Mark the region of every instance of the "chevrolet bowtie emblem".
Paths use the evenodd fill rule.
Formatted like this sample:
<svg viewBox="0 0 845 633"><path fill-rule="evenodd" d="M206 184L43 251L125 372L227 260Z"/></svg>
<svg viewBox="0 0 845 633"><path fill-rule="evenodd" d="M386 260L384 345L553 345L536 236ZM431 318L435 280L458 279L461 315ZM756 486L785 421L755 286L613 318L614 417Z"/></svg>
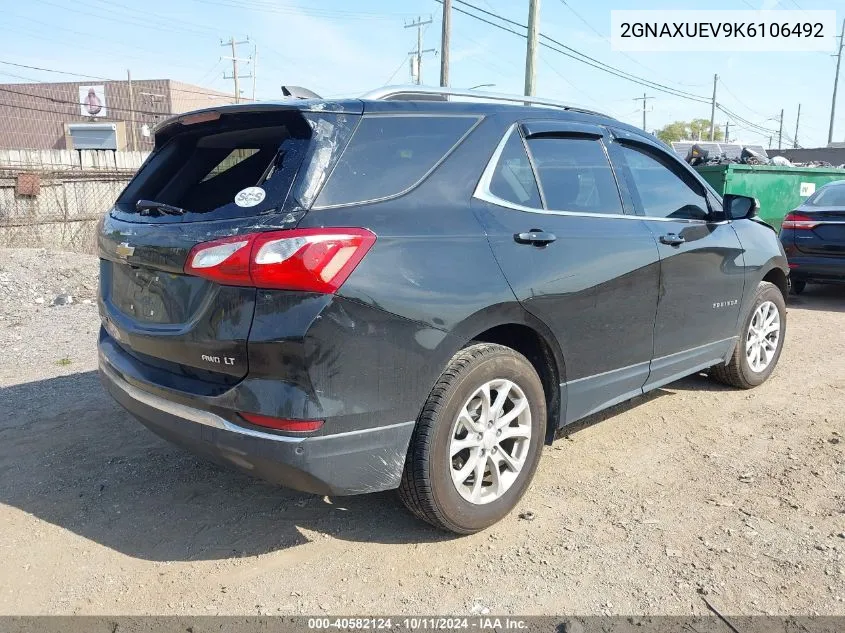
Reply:
<svg viewBox="0 0 845 633"><path fill-rule="evenodd" d="M117 256L124 258L128 258L129 256L134 255L135 247L131 246L127 243L121 243L115 249Z"/></svg>

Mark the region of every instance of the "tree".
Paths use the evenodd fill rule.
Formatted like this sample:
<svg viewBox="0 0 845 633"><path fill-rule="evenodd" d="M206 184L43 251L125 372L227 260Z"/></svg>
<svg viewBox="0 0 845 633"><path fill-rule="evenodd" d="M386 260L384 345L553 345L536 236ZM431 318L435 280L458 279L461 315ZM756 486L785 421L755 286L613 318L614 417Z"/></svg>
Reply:
<svg viewBox="0 0 845 633"><path fill-rule="evenodd" d="M695 119L689 122L677 121L666 125L657 132L658 138L667 143L683 140L694 140L709 141L710 137L710 122L706 119ZM715 132L714 140L719 141L724 139L723 131L717 126Z"/></svg>
<svg viewBox="0 0 845 633"><path fill-rule="evenodd" d="M668 124L656 132L659 139L666 143L670 143L674 141L679 141L688 137L688 124L681 121L675 121L675 122Z"/></svg>

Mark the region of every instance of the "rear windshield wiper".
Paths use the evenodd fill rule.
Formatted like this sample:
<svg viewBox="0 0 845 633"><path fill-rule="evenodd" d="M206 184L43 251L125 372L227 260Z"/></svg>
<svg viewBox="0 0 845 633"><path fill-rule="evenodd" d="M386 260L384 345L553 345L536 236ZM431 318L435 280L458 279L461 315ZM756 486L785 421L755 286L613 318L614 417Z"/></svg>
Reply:
<svg viewBox="0 0 845 633"><path fill-rule="evenodd" d="M171 215L184 215L186 210L178 207L154 201L141 199L136 202L136 210L143 215L149 215L150 211Z"/></svg>

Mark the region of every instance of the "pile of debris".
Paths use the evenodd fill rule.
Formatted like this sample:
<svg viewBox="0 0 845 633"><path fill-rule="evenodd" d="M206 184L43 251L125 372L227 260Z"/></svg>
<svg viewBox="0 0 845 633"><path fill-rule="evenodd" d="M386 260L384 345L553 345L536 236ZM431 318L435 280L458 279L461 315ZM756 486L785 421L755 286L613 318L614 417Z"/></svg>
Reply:
<svg viewBox="0 0 845 633"><path fill-rule="evenodd" d="M716 154L698 144L694 144L687 153L685 158L686 162L692 166L702 166L732 164L761 165L767 165L787 167L804 167L845 168L845 165L834 165L826 161L793 162L782 156L775 156L770 158L764 154L744 145L739 156L729 156L723 152Z"/></svg>

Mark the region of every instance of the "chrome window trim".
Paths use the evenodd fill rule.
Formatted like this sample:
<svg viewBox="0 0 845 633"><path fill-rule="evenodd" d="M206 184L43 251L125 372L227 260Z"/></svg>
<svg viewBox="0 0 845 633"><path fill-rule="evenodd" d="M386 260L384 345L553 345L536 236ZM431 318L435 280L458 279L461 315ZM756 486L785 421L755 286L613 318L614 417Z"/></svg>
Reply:
<svg viewBox="0 0 845 633"><path fill-rule="evenodd" d="M484 118L484 115L439 113L433 115L421 113L402 113L394 114L378 113L368 114L364 113L352 136L344 149L344 154L360 129L360 125L366 118L468 118L477 120L466 131L432 167L418 180L400 192L376 198L358 201L341 203L330 205L316 206L316 202L330 181L335 169L343 158L343 153L338 159L327 177L315 199L315 203L311 206L310 210L315 211L355 206L375 203L395 199L407 194L421 184L448 159L451 155L480 124Z"/></svg>
<svg viewBox="0 0 845 633"><path fill-rule="evenodd" d="M500 141L485 168L473 194L474 198L498 206L518 211L546 215L605 218L615 219L645 220L671 222L678 222L690 224L723 224L729 221L710 222L706 220L657 217L628 214L610 214L559 210L539 209L518 204L496 196L490 192L490 184L495 173L495 169L508 141L519 123L514 123L508 129ZM542 187L535 172L535 179L543 197ZM620 205L624 208L620 193ZM529 153L529 163L531 158Z"/></svg>
<svg viewBox="0 0 845 633"><path fill-rule="evenodd" d="M522 132L520 124L514 124L508 134L512 135L515 133L519 135L521 143L523 147L531 169L540 198L541 205L544 209L548 206L543 184L539 176L534 158L526 137Z"/></svg>

